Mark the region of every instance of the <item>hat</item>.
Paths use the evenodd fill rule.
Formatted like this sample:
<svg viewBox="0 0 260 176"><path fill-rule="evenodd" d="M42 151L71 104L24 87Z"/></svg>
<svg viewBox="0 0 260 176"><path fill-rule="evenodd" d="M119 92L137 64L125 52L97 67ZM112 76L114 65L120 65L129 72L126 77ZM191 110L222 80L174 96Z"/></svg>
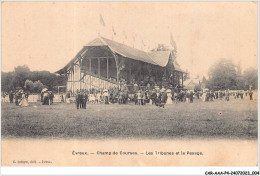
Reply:
<svg viewBox="0 0 260 176"><path fill-rule="evenodd" d="M169 89L166 90L167 93L171 93L171 90Z"/></svg>
<svg viewBox="0 0 260 176"><path fill-rule="evenodd" d="M109 90L105 89L102 91L106 92Z"/></svg>
<svg viewBox="0 0 260 176"><path fill-rule="evenodd" d="M161 91L164 92L165 90L165 88L162 88Z"/></svg>
<svg viewBox="0 0 260 176"><path fill-rule="evenodd" d="M44 92L48 90L47 88L43 88L41 92Z"/></svg>

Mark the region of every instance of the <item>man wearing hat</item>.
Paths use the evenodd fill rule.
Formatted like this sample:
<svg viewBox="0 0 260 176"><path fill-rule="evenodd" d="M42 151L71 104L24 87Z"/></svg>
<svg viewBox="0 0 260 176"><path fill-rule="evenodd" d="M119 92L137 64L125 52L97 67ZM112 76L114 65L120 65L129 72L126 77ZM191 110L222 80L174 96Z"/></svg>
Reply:
<svg viewBox="0 0 260 176"><path fill-rule="evenodd" d="M105 104L109 104L109 96L108 91L109 90L105 89L104 88L103 95L105 98Z"/></svg>
<svg viewBox="0 0 260 176"><path fill-rule="evenodd" d="M148 105L150 102L150 98L151 94L150 96L150 91L147 89L145 93L145 101Z"/></svg>
<svg viewBox="0 0 260 176"><path fill-rule="evenodd" d="M79 109L80 107L80 100L81 102L80 98L80 94L79 90L77 90L76 95L76 108Z"/></svg>
<svg viewBox="0 0 260 176"><path fill-rule="evenodd" d="M86 109L86 105L88 97L86 90L83 91L82 100L82 108Z"/></svg>
<svg viewBox="0 0 260 176"><path fill-rule="evenodd" d="M253 91L251 89L249 92L250 100L253 100Z"/></svg>
<svg viewBox="0 0 260 176"><path fill-rule="evenodd" d="M162 93L161 98L162 103L166 103L167 99L167 95L166 90L167 89L163 88L161 90Z"/></svg>
<svg viewBox="0 0 260 176"><path fill-rule="evenodd" d="M9 99L10 103L14 103L13 102L14 95L12 89L9 93Z"/></svg>
<svg viewBox="0 0 260 176"><path fill-rule="evenodd" d="M157 90L153 89L151 95L152 104L155 104L156 95L156 91Z"/></svg>
<svg viewBox="0 0 260 176"><path fill-rule="evenodd" d="M190 103L193 103L193 95L194 95L193 91L190 91Z"/></svg>

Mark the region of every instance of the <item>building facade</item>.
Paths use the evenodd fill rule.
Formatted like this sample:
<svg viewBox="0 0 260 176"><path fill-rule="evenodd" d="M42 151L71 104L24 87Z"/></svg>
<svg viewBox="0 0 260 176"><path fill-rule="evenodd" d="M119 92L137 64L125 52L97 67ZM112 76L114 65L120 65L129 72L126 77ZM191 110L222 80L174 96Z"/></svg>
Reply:
<svg viewBox="0 0 260 176"><path fill-rule="evenodd" d="M155 51L148 53L111 40L101 37L94 40L82 48L74 58L64 67L55 73L66 75L67 79L66 91L71 91L73 96L77 90L86 89L96 89L100 90L109 88L119 86L121 81L125 81L128 85L135 84L144 86L149 83L150 85L167 86L182 88L184 79L185 72L181 70L180 66L177 62L172 51Z"/></svg>

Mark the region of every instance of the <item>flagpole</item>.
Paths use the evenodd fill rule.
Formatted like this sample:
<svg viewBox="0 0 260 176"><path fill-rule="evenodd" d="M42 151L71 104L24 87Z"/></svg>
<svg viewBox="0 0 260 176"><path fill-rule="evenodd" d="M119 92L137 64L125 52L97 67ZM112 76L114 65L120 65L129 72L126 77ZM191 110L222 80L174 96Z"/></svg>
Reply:
<svg viewBox="0 0 260 176"><path fill-rule="evenodd" d="M101 31L100 33L101 27L101 26L105 27L105 25L106 27L105 22L101 14L99 16L100 27L99 28L98 36L101 37L101 33L100 35Z"/></svg>

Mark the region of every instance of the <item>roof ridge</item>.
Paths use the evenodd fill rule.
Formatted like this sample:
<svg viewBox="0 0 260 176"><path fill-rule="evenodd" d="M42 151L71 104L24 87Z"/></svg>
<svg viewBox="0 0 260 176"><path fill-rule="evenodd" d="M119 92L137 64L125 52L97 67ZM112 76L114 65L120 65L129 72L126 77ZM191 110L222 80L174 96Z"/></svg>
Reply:
<svg viewBox="0 0 260 176"><path fill-rule="evenodd" d="M103 39L108 40L112 42L114 42L118 44L125 45L123 46L128 47L132 49L136 50L140 52L142 52L146 54L146 58L147 56L153 63L154 61L154 64L158 65L158 63L152 59L152 58L149 54L149 53L140 49L132 47L123 43L118 42L104 37L102 36L100 36L102 39L103 42L105 40ZM109 43L108 45L106 41L105 43L109 46Z"/></svg>
<svg viewBox="0 0 260 176"><path fill-rule="evenodd" d="M107 39L104 37L100 36L98 37L104 44L108 45L106 41L105 42L103 38Z"/></svg>

